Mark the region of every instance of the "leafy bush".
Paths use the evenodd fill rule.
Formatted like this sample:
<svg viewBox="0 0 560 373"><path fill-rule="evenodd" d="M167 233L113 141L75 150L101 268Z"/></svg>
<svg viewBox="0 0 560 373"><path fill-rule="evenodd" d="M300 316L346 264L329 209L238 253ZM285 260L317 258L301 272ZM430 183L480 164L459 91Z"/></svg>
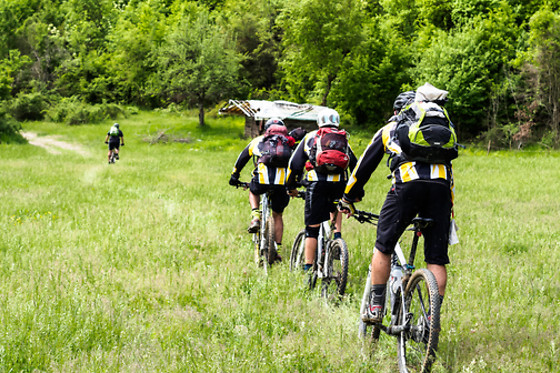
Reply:
<svg viewBox="0 0 560 373"><path fill-rule="evenodd" d="M21 143L25 142L25 140L18 131L22 128L9 114L7 114L4 108L0 108L0 143L6 142L10 143L11 142Z"/></svg>
<svg viewBox="0 0 560 373"><path fill-rule="evenodd" d="M115 119L126 115L126 111L120 106L116 104L108 103L93 105L89 105L74 97L69 98L62 98L58 103L47 110L46 115L49 120L56 122L63 122L72 125L76 125L90 123L97 123L107 119Z"/></svg>
<svg viewBox="0 0 560 373"><path fill-rule="evenodd" d="M17 121L34 120L42 120L44 117L44 111L47 107L47 103L44 94L37 92L25 93L19 94L16 98L12 100L8 106L8 111Z"/></svg>

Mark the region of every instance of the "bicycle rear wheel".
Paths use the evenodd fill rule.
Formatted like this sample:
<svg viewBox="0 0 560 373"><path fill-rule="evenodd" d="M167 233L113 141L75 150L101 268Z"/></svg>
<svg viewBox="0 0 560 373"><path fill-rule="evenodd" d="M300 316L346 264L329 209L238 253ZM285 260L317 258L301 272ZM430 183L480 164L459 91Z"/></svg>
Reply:
<svg viewBox="0 0 560 373"><path fill-rule="evenodd" d="M325 264L327 267L327 276L322 279L322 295L329 300L341 299L345 292L348 276L348 267L349 255L347 246L344 240L340 238L330 241L330 242L327 248L327 261Z"/></svg>
<svg viewBox="0 0 560 373"><path fill-rule="evenodd" d="M305 230L303 230L298 233L292 247L290 258L290 271L302 270L305 263Z"/></svg>
<svg viewBox="0 0 560 373"><path fill-rule="evenodd" d="M398 324L403 324L406 320L410 326L409 331L404 331L397 336L398 365L401 373L418 372L429 372L435 359L440 329L440 302L437 282L432 272L426 269L419 269L413 273L405 288L405 302L407 309L403 311L402 304L399 308Z"/></svg>
<svg viewBox="0 0 560 373"><path fill-rule="evenodd" d="M263 258L267 261L269 265L273 264L277 257L277 254L275 242L275 226L273 216L269 215L266 222L266 245L267 249L263 256Z"/></svg>

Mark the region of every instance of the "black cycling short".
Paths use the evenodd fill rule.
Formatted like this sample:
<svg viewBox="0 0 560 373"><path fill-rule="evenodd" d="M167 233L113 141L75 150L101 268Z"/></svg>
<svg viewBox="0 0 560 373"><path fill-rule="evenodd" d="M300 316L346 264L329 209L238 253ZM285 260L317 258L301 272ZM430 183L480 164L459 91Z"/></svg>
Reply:
<svg viewBox="0 0 560 373"><path fill-rule="evenodd" d="M115 149L119 150L120 146L120 142L118 141L109 141L108 147L109 145L109 150L111 150Z"/></svg>
<svg viewBox="0 0 560 373"><path fill-rule="evenodd" d="M448 243L452 205L450 185L446 182L417 180L400 184L393 185L387 196L380 213L377 229L376 247L383 253L390 254L394 252L394 247L402 234L415 216L433 219L435 224L423 231L425 261L429 264L445 265L449 263L448 250Z"/></svg>
<svg viewBox="0 0 560 373"><path fill-rule="evenodd" d="M283 213L284 210L289 203L290 198L286 190L285 186L281 185L277 185L261 184L252 179L249 186L250 191L254 194L259 195L263 194L271 190L269 201L270 201L270 207L274 212L279 213Z"/></svg>
<svg viewBox="0 0 560 373"><path fill-rule="evenodd" d="M346 182L341 182L316 181L308 183L305 204L305 224L306 226L319 224L330 219L330 213L335 211L336 206L333 202L343 197Z"/></svg>

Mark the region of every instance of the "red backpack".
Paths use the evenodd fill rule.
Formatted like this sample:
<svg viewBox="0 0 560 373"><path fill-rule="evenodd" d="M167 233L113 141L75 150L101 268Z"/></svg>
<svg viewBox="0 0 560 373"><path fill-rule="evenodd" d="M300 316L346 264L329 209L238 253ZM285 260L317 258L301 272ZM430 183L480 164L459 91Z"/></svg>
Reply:
<svg viewBox="0 0 560 373"><path fill-rule="evenodd" d="M289 137L287 129L285 126L277 125L271 125L266 131L262 140L258 146L261 155L257 163L263 163L268 166L273 167L287 167L293 150L294 140Z"/></svg>
<svg viewBox="0 0 560 373"><path fill-rule="evenodd" d="M314 169L320 173L333 174L337 174L343 172L348 166L350 161L347 131L329 127L323 127L318 130L310 151L310 161Z"/></svg>

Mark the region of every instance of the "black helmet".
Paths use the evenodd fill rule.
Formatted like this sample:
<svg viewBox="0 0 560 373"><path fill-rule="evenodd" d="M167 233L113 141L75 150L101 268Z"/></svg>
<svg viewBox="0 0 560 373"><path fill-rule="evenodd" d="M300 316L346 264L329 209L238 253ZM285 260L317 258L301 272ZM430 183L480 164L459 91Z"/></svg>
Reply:
<svg viewBox="0 0 560 373"><path fill-rule="evenodd" d="M399 94L395 100L393 105L393 109L398 112L404 107L415 99L415 95L416 95L415 91L407 91Z"/></svg>
<svg viewBox="0 0 560 373"><path fill-rule="evenodd" d="M285 126L284 122L279 118L271 118L265 123L264 128L265 132L270 126L275 125Z"/></svg>
<svg viewBox="0 0 560 373"><path fill-rule="evenodd" d="M113 126L117 128L119 128L119 123L114 123L114 125Z"/></svg>

